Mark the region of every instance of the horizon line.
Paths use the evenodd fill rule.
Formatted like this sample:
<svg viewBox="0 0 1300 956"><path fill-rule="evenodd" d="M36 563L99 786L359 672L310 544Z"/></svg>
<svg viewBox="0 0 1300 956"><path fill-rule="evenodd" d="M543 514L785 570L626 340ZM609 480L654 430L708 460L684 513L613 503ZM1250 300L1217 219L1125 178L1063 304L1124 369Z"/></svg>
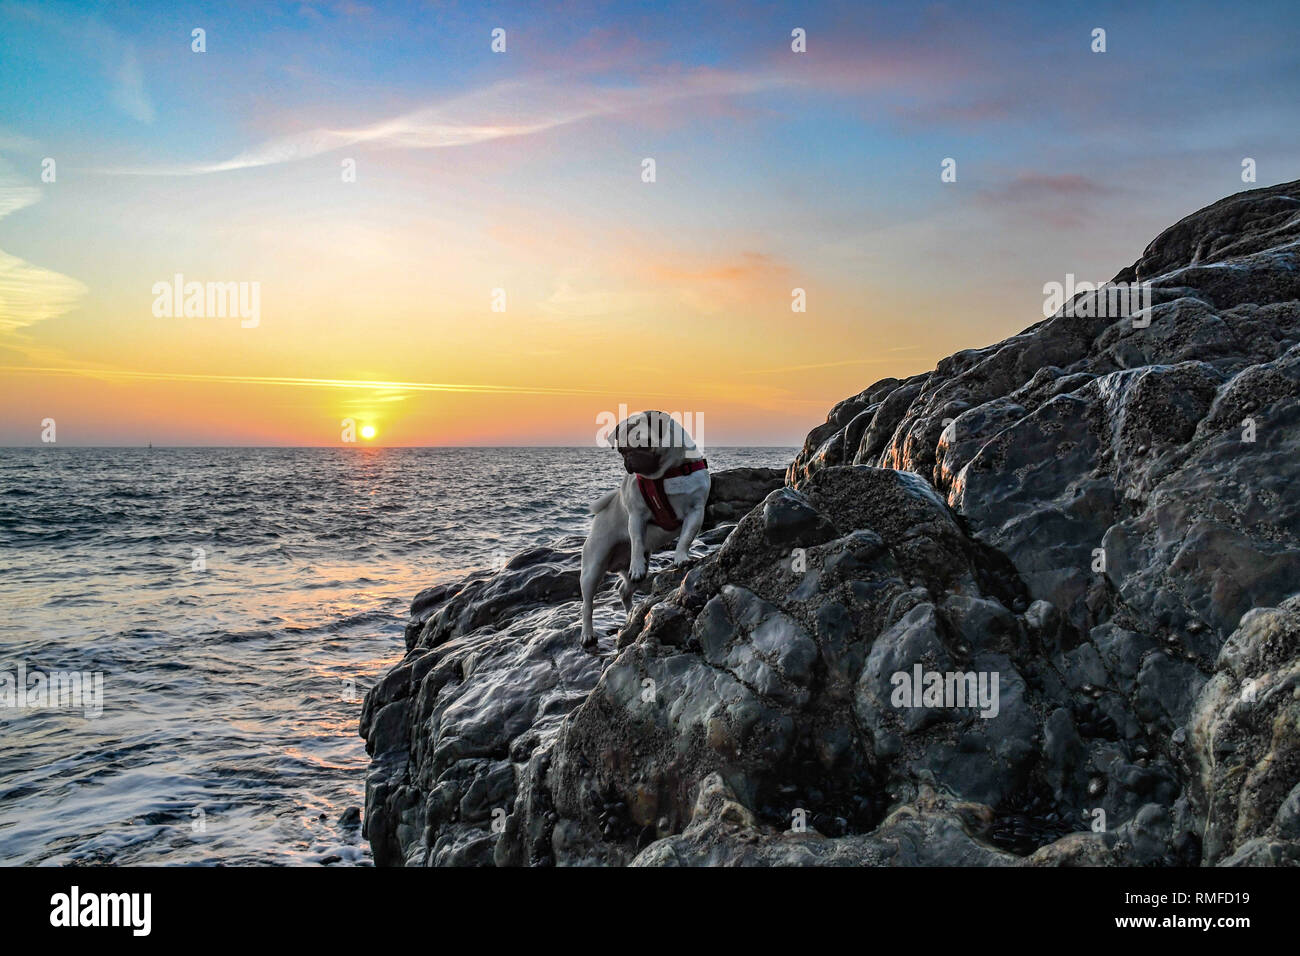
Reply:
<svg viewBox="0 0 1300 956"><path fill-rule="evenodd" d="M154 445L123 444L115 445L77 444L62 442L17 444L0 444L0 450L44 448L111 449L129 449L152 450L175 449L345 449L352 447L378 449L447 449L472 448L495 449L570 448L602 448L611 446L568 444L502 445L484 444L432 445L405 445L364 443L360 442L323 445ZM799 448L800 444L721 444L710 446L717 449L774 448L778 449Z"/></svg>

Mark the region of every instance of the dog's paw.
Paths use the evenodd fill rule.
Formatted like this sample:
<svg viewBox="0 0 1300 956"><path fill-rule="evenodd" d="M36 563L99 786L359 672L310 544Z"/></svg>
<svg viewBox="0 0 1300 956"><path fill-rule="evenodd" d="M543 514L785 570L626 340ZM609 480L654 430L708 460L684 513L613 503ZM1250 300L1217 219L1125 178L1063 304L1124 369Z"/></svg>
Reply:
<svg viewBox="0 0 1300 956"><path fill-rule="evenodd" d="M690 561L690 557L689 553L674 553L673 565L679 568L686 564Z"/></svg>
<svg viewBox="0 0 1300 956"><path fill-rule="evenodd" d="M592 649L596 647L598 640L596 634L593 632L582 634L581 641L581 646L585 649Z"/></svg>
<svg viewBox="0 0 1300 956"><path fill-rule="evenodd" d="M644 581L647 576L647 565L644 559L637 560L635 559L631 561L628 572L628 579L635 584Z"/></svg>

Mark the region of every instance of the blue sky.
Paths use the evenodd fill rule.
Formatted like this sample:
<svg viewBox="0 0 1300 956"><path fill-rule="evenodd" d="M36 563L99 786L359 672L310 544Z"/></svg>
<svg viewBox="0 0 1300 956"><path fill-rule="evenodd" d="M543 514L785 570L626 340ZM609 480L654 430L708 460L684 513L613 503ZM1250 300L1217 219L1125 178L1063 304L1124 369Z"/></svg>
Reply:
<svg viewBox="0 0 1300 956"><path fill-rule="evenodd" d="M324 443L347 408L372 417L395 444L585 442L594 413L623 402L710 411L714 442L795 442L838 399L885 375L920 372L951 351L988 344L1038 319L1044 282L1113 276L1165 225L1241 188L1241 159L1256 160L1259 186L1297 178L1300 13L1293 3L899 4L77 4L0 2L0 278L13 293L0 307L1 443L32 442L32 417L59 414L76 442ZM149 312L151 284L174 273L262 283L268 311L257 334L203 322L162 326ZM611 345L630 338L677 357L670 369ZM513 290L506 318L482 315L480 305L498 285ZM257 384L266 375L362 384L289 388ZM460 393L374 388L373 381L465 385ZM790 288L809 289L809 313L790 315ZM476 387L534 389L530 397L486 398ZM337 170L344 157L358 162L359 181L344 189ZM957 183L939 182L944 157L957 159ZM791 28L807 30L807 53L790 51ZM58 160L57 183L40 181L43 158ZM654 157L658 181L641 183L639 162ZM489 50L493 28L506 29L507 53ZM206 53L190 50L193 28L206 30ZM1095 27L1106 29L1106 53L1090 51Z"/></svg>

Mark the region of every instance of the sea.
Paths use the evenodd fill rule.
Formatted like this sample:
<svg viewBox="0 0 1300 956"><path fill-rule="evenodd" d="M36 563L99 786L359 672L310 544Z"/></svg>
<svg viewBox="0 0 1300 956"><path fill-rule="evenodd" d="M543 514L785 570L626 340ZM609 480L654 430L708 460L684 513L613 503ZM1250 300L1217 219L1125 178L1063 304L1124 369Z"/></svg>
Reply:
<svg viewBox="0 0 1300 956"><path fill-rule="evenodd" d="M588 527L587 504L622 480L619 456L604 448L75 448L51 446L0 449L0 865L370 865L370 853L356 820L368 762L357 724L365 691L404 654L402 633L411 599L420 590ZM710 468L787 465L795 448L708 448Z"/></svg>

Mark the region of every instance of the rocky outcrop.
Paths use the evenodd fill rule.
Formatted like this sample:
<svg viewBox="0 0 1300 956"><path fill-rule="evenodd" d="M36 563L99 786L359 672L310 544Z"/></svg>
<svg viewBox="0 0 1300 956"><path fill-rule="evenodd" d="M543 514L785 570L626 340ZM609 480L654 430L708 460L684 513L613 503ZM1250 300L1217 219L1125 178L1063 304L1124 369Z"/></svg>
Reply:
<svg viewBox="0 0 1300 956"><path fill-rule="evenodd" d="M1150 284L1150 308L1117 316L1094 291L1004 343L952 355L927 374L881 381L839 404L810 435L778 488L737 478L711 509L716 526L686 572L661 570L619 635L590 656L576 642L577 539L516 556L506 568L417 596L403 660L368 696L361 726L375 760L368 780L366 828L379 863L611 864L1088 865L1273 864L1300 860L1300 507L1300 182L1231 196L1166 229L1115 282ZM605 596L604 623L620 619Z"/></svg>
<svg viewBox="0 0 1300 956"><path fill-rule="evenodd" d="M367 694L360 729L373 760L367 783L366 830L378 865L407 863L459 865L491 862L496 841L493 824L516 797L516 765L535 751L545 754L563 718L583 700L599 679L603 659L583 651L575 640L582 538L569 536L550 547L533 548L514 555L499 572L479 571L461 581L429 588L415 597L406 631L407 657ZM771 490L783 485L780 469L740 468L714 473L704 530L695 551L714 549L734 525L734 516L747 512ZM598 600L596 624L607 628L623 619L621 604L608 588ZM681 573L666 569L663 557L655 561L648 588L662 594ZM607 655L616 641L607 637L600 644Z"/></svg>

